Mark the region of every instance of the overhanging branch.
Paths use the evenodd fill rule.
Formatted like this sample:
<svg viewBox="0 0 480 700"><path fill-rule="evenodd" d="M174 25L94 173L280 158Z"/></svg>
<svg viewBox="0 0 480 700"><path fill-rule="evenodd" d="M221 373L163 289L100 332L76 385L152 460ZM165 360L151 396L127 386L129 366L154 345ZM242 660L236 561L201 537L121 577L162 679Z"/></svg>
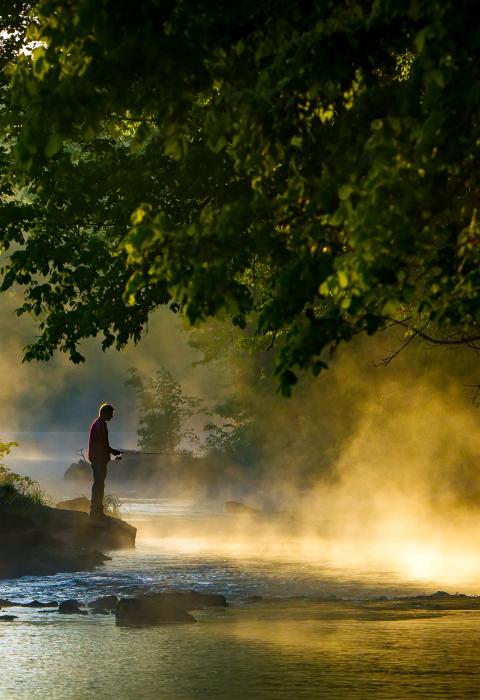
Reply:
<svg viewBox="0 0 480 700"><path fill-rule="evenodd" d="M476 350L480 350L480 345L475 345L476 341L480 341L480 333L470 336L439 338L434 337L428 334L422 329L416 328L407 322L406 321L391 319L387 319L394 326L400 326L412 333L412 337L419 337L430 343L437 345L457 345L465 345Z"/></svg>

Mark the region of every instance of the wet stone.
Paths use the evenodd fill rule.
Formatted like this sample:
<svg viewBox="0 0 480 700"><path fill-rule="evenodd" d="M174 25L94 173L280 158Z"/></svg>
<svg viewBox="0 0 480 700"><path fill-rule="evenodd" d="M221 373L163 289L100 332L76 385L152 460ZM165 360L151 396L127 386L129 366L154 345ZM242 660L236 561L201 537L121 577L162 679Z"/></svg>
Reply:
<svg viewBox="0 0 480 700"><path fill-rule="evenodd" d="M86 611L81 609L77 600L73 599L68 599L70 600L63 601L59 604L58 611L61 614L79 614L86 615L89 613Z"/></svg>
<svg viewBox="0 0 480 700"><path fill-rule="evenodd" d="M17 604L23 606L21 607L34 608L57 608L58 606L58 602L56 601L43 602L36 600L34 600L27 603Z"/></svg>
<svg viewBox="0 0 480 700"><path fill-rule="evenodd" d="M89 607L91 607L94 613L105 613L114 612L116 608L118 601L117 596L111 595L101 597L89 603Z"/></svg>
<svg viewBox="0 0 480 700"><path fill-rule="evenodd" d="M227 607L228 605L224 595L213 593L201 593L194 591L166 591L155 593L149 593L137 598L120 599L116 608L116 620L118 624L142 626L146 625L180 623L192 623L196 622L195 618L190 614L189 610L197 610L208 607Z"/></svg>

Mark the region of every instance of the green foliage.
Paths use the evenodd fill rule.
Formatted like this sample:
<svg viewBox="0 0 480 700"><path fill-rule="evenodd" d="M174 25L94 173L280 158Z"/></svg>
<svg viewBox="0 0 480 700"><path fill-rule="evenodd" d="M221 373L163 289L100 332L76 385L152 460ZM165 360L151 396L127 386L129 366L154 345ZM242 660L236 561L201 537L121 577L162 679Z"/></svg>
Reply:
<svg viewBox="0 0 480 700"><path fill-rule="evenodd" d="M105 494L103 501L104 509L107 514L113 517L120 518L120 503L119 499L112 494Z"/></svg>
<svg viewBox="0 0 480 700"><path fill-rule="evenodd" d="M258 459L261 453L261 436L259 428L254 421L254 412L249 412L246 406L232 406L225 415L225 405L219 405L214 408L215 417L223 416L223 423L209 422L204 427L206 432L205 449L205 455L207 459L213 456L228 464L234 464L242 467L251 468L258 464Z"/></svg>
<svg viewBox="0 0 480 700"><path fill-rule="evenodd" d="M207 460L215 460L226 468L229 464L248 469L254 467L261 472L265 430L265 408L275 393L271 375L272 367L272 356L266 349L264 340L257 337L252 338L249 329L243 330L223 322L216 321L207 323L190 331L189 344L203 355L202 363L209 363L215 373L225 378L226 386L218 390L222 400L217 400L210 408L208 412L210 419L204 426L205 437L203 451Z"/></svg>
<svg viewBox="0 0 480 700"><path fill-rule="evenodd" d="M0 441L0 460L2 460L11 452L12 448L18 446L18 443L14 442L10 442L6 443Z"/></svg>
<svg viewBox="0 0 480 700"><path fill-rule="evenodd" d="M177 453L182 441L188 440L195 445L199 442L196 434L186 426L186 422L196 413L201 404L200 400L191 397L185 396L181 386L165 368L158 370L153 377L146 381L142 379L136 370L132 368L130 372L130 378L126 384L134 389L136 395L137 407L139 417L138 444L141 449L166 453Z"/></svg>
<svg viewBox="0 0 480 700"><path fill-rule="evenodd" d="M242 2L233 5L152 0L137 2L40 0L34 4L30 24L12 0L2 20L2 29L15 29L1 63L4 98L0 110L3 138L0 153L0 245L9 251L4 263L2 290L16 283L25 287L25 305L18 311L38 315L41 335L26 352L26 358L47 359L58 347L80 362L78 343L85 337L103 334L103 344L120 346L141 336L152 309L169 302L193 324L218 314L276 344L275 372L288 395L301 368L317 374L327 366L328 353L360 333L373 334L395 321L405 324L407 333L436 333L441 342L473 344L480 335L480 287L478 202L480 129L479 63L471 59L480 47L475 21L476 3L433 0L365 3L355 0ZM35 50L17 52L25 33Z"/></svg>
<svg viewBox="0 0 480 700"><path fill-rule="evenodd" d="M36 481L29 477L20 475L7 468L4 464L0 463L0 488L4 502L8 502L9 506L19 510L26 510L33 509L39 505L45 505L48 500L44 492ZM0 461L10 453L12 447L18 446L15 442L6 443L0 442Z"/></svg>

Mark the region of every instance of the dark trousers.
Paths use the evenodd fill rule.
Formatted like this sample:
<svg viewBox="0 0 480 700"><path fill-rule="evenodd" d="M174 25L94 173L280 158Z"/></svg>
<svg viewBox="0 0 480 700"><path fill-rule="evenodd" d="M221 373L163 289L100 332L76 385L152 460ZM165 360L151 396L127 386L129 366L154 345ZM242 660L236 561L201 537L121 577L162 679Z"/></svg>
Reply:
<svg viewBox="0 0 480 700"><path fill-rule="evenodd" d="M93 481L91 497L90 511L90 515L93 516L103 515L103 502L105 486L105 481L107 473L107 463L93 462L91 464L93 475Z"/></svg>

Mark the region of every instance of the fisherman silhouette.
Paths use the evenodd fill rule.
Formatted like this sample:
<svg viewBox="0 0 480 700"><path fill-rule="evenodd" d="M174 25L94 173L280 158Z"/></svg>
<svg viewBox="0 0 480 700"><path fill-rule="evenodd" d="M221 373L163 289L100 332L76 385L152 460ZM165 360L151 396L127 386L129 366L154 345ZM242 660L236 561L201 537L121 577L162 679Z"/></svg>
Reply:
<svg viewBox="0 0 480 700"><path fill-rule="evenodd" d="M90 427L89 438L88 458L91 464L93 475L93 480L90 509L90 518L93 520L101 519L104 515L103 504L105 481L107 473L107 465L110 460L110 455L120 455L121 451L110 447L108 435L107 422L111 420L114 414L114 409L112 405L104 403L100 405L98 417L94 420Z"/></svg>

